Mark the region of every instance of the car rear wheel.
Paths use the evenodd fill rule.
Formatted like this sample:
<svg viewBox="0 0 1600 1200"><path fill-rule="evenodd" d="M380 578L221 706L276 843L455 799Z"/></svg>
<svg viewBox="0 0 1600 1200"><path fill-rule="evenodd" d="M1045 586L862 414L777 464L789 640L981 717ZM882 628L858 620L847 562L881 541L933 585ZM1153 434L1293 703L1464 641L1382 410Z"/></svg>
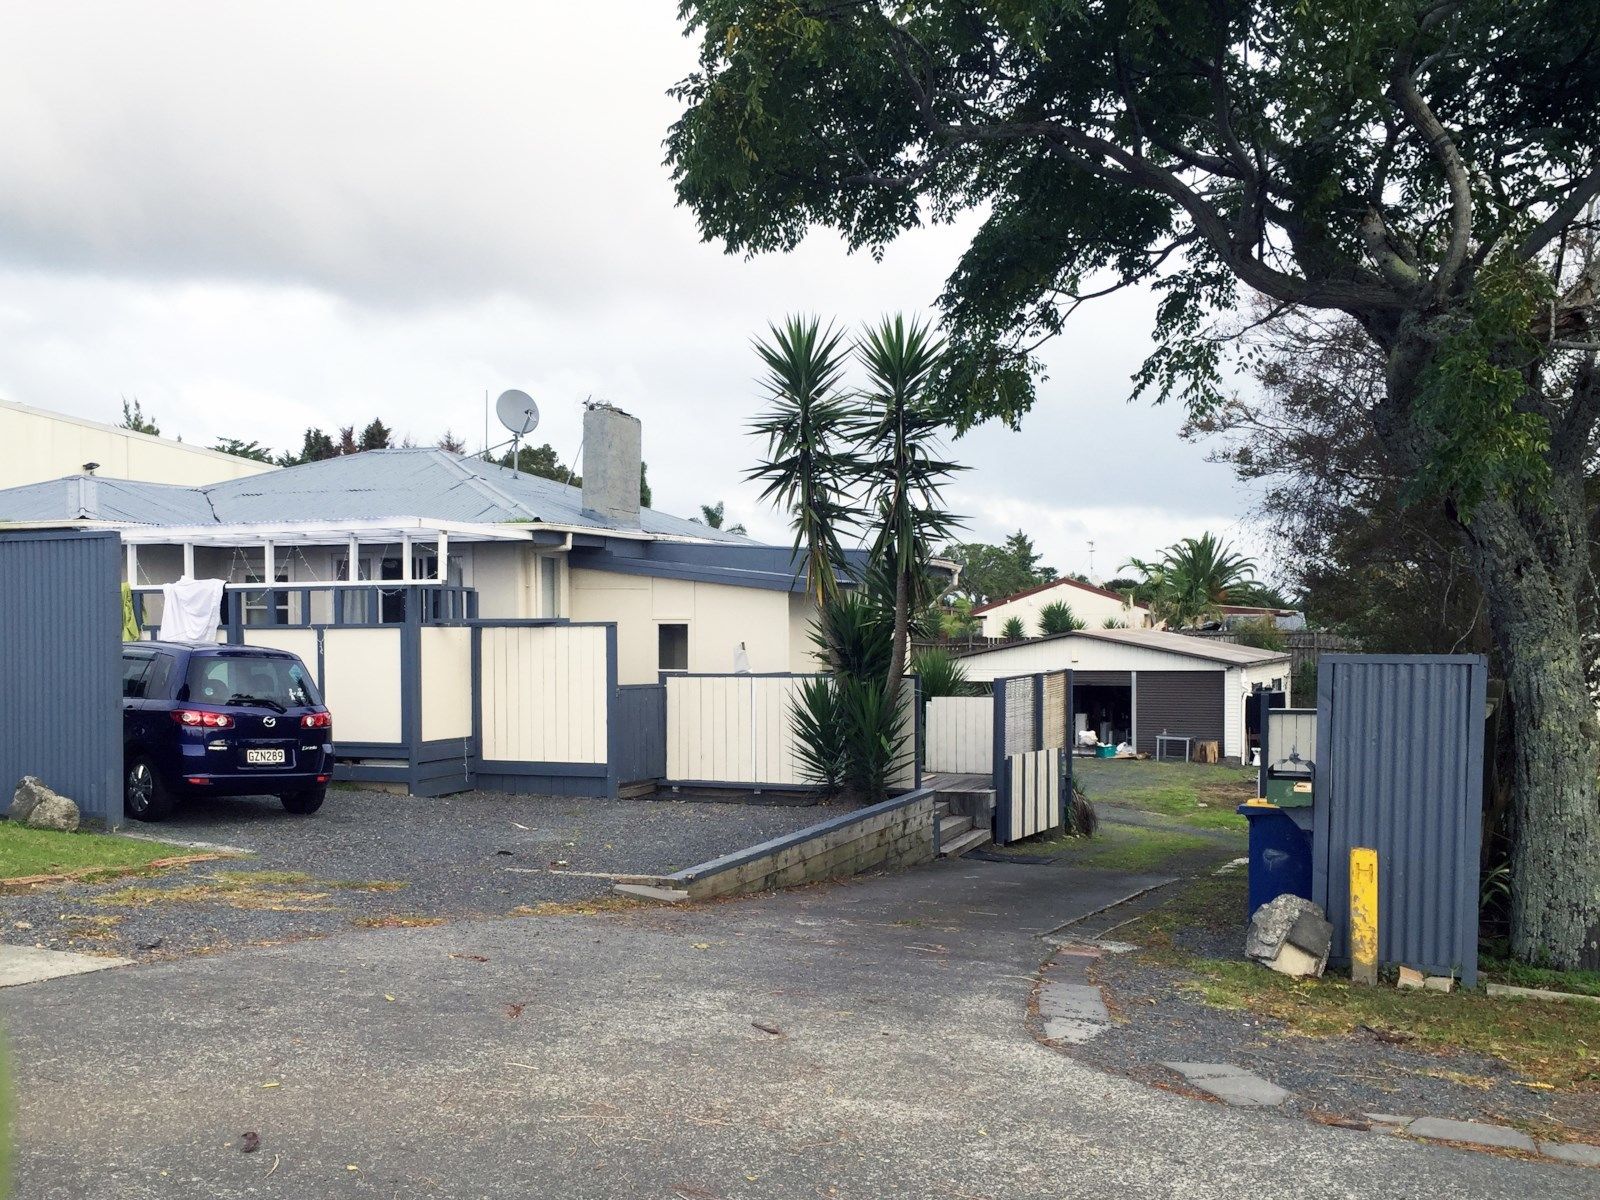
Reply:
<svg viewBox="0 0 1600 1200"><path fill-rule="evenodd" d="M299 815L308 815L316 812L322 805L325 799L326 789L322 787L314 787L299 792L284 795L280 797L283 806L289 813Z"/></svg>
<svg viewBox="0 0 1600 1200"><path fill-rule="evenodd" d="M125 813L132 818L143 821L160 821L169 816L175 804L175 797L162 782L151 761L147 756L139 755L128 761L125 777Z"/></svg>

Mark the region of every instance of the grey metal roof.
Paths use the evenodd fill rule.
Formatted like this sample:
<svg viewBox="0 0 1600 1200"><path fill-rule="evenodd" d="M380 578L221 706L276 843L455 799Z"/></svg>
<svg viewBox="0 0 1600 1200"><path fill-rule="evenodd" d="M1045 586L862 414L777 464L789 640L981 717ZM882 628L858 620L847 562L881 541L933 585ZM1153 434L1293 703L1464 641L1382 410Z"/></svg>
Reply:
<svg viewBox="0 0 1600 1200"><path fill-rule="evenodd" d="M77 477L0 491L0 520L96 519L154 525L359 520L410 517L481 523L538 522L604 531L621 528L583 513L581 488L515 472L508 468L434 448L367 451L194 488ZM652 509L643 509L639 526L645 533L746 545L756 544L752 539ZM78 494L89 484L87 500Z"/></svg>
<svg viewBox="0 0 1600 1200"><path fill-rule="evenodd" d="M1087 629L996 645L963 657L980 657L987 654L998 654L1023 646L1069 638L1087 638L1187 656L1230 666L1248 666L1271 662L1287 661L1291 656L1286 652L1265 650L1166 630L1125 628L1119 629Z"/></svg>
<svg viewBox="0 0 1600 1200"><path fill-rule="evenodd" d="M0 490L0 521L92 520L146 524L195 524L216 520L201 488L79 475L64 478Z"/></svg>

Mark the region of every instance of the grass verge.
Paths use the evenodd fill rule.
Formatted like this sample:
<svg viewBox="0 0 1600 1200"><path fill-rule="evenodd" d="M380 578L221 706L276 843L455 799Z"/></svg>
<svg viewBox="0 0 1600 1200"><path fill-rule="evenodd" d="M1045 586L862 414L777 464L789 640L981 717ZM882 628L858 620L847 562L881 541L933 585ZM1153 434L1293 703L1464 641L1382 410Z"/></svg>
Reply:
<svg viewBox="0 0 1600 1200"><path fill-rule="evenodd" d="M1563 971L1529 966L1509 959L1509 948L1503 939L1482 945L1479 958L1480 974L1494 982L1513 986L1579 994L1600 997L1600 971L1588 970ZM1600 1010L1591 1010L1599 1019Z"/></svg>
<svg viewBox="0 0 1600 1200"><path fill-rule="evenodd" d="M1200 828L1245 831L1246 820L1235 812L1237 805L1254 796L1256 773L1250 768L1184 763L1164 763L1142 760L1079 760L1073 760L1074 777L1092 802L1118 804L1165 817L1182 824Z"/></svg>
<svg viewBox="0 0 1600 1200"><path fill-rule="evenodd" d="M1127 871L1133 873L1156 871L1188 856L1208 851L1218 851L1218 842L1212 838L1180 831L1102 822L1094 838L1060 837L1037 841L1025 841L1006 848L1024 853L1054 855L1062 862L1086 868Z"/></svg>
<svg viewBox="0 0 1600 1200"><path fill-rule="evenodd" d="M159 860L193 855L193 851L179 846L112 835L85 832L65 833L27 828L9 821L0 821L0 880L6 880L53 875L95 875L140 870Z"/></svg>
<svg viewBox="0 0 1600 1200"><path fill-rule="evenodd" d="M1464 1050L1499 1060L1524 1075L1530 1085L1562 1090L1588 1089L1600 1085L1600 1024L1591 1006L1488 997L1481 992L1438 993L1358 986L1338 974L1318 980L1291 980L1248 961L1207 958L1182 949L1182 933L1196 929L1236 932L1242 949L1245 876L1238 872L1194 881L1163 907L1122 928L1116 936L1145 946L1152 955L1191 974L1183 987L1209 1005L1272 1017L1300 1036L1333 1037L1377 1031L1390 1040L1441 1053Z"/></svg>

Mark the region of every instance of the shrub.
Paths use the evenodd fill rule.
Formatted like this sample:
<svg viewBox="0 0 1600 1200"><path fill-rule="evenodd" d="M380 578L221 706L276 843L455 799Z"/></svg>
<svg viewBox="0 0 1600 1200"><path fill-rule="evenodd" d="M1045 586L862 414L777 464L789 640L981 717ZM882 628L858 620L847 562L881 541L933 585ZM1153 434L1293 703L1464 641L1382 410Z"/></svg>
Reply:
<svg viewBox="0 0 1600 1200"><path fill-rule="evenodd" d="M1287 636L1271 618L1264 617L1238 623L1230 631L1236 637L1238 644L1271 651L1284 651L1287 647Z"/></svg>
<svg viewBox="0 0 1600 1200"><path fill-rule="evenodd" d="M829 798L836 795L843 785L845 776L844 722L842 718L839 693L831 676L819 676L806 680L802 685L791 713L791 725L797 741L796 754L801 774L809 782L823 786Z"/></svg>
<svg viewBox="0 0 1600 1200"><path fill-rule="evenodd" d="M924 700L940 696L966 696L975 694L975 689L968 679L965 669L955 656L941 649L931 649L915 654L911 665L919 680L921 696Z"/></svg>
<svg viewBox="0 0 1600 1200"><path fill-rule="evenodd" d="M1041 635L1048 636L1062 634L1084 629L1087 625L1084 621L1076 617L1068 604L1056 600L1040 610L1039 619Z"/></svg>
<svg viewBox="0 0 1600 1200"><path fill-rule="evenodd" d="M1022 640L1027 637L1025 628L1020 617L1012 616L1005 621L1002 627L1001 636L1007 640Z"/></svg>

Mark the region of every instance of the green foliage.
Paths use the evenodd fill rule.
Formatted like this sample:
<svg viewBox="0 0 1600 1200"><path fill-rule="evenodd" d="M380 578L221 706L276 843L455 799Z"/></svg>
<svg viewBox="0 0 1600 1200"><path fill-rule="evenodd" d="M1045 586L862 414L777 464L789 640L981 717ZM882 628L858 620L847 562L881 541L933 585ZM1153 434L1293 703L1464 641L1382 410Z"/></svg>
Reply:
<svg viewBox="0 0 1600 1200"><path fill-rule="evenodd" d="M1126 621L1113 617L1107 617L1103 619L1101 627L1105 629L1120 629L1129 627Z"/></svg>
<svg viewBox="0 0 1600 1200"><path fill-rule="evenodd" d="M304 434L302 448L299 454L286 453L278 458L277 465L285 467L299 465L304 463L323 460L338 456L339 450L333 440L323 430L316 428L307 428Z"/></svg>
<svg viewBox="0 0 1600 1200"><path fill-rule="evenodd" d="M1288 641L1286 633L1268 616L1257 619L1239 622L1231 627L1230 631L1234 636L1238 644L1266 650L1280 652L1287 649Z"/></svg>
<svg viewBox="0 0 1600 1200"><path fill-rule="evenodd" d="M247 442L232 438L224 438L218 440L211 448L216 451L264 463L271 463L275 461L269 449L252 440Z"/></svg>
<svg viewBox="0 0 1600 1200"><path fill-rule="evenodd" d="M969 597L957 596L948 608L936 607L936 629L939 635L948 640L960 640L976 636L981 630L981 618L973 615L973 603Z"/></svg>
<svg viewBox="0 0 1600 1200"><path fill-rule="evenodd" d="M1024 640L1027 636L1024 624L1019 616L1011 616L1002 624L1001 636L1008 641Z"/></svg>
<svg viewBox="0 0 1600 1200"><path fill-rule="evenodd" d="M770 327L770 339L756 341L756 349L767 368L768 410L750 428L767 443L767 456L748 476L765 484L761 497L776 503L788 511L795 531L794 551L803 558L808 593L820 604L838 592L838 576L848 574L841 536L860 521L860 513L848 494L861 469L847 443L860 416L845 394L842 377L849 358L842 331L821 328L818 317L793 317Z"/></svg>
<svg viewBox="0 0 1600 1200"><path fill-rule="evenodd" d="M861 678L840 677L835 681L840 713L840 733L843 746L843 776L846 786L866 804L886 798L898 764L907 748L909 705L901 703L899 690L886 688L881 678Z"/></svg>
<svg viewBox="0 0 1600 1200"><path fill-rule="evenodd" d="M976 694L977 688L968 679L965 668L957 657L942 649L928 649L918 653L913 657L912 668L918 678L920 694L924 700L942 696L970 696Z"/></svg>
<svg viewBox="0 0 1600 1200"><path fill-rule="evenodd" d="M131 402L124 397L122 401L123 419L118 423L120 428L155 436L160 436L160 429L154 419L145 417L141 403L136 396Z"/></svg>
<svg viewBox="0 0 1600 1200"><path fill-rule="evenodd" d="M1166 549L1159 559L1151 561L1132 559L1128 564L1143 575L1153 615L1175 628L1187 627L1218 615L1222 605L1233 603L1244 588L1254 584L1255 563L1248 558L1232 551L1224 541L1207 532L1198 538L1187 538Z"/></svg>
<svg viewBox="0 0 1600 1200"><path fill-rule="evenodd" d="M839 691L832 676L817 676L803 681L790 715L791 725L796 738L796 755L801 774L809 782L822 786L829 796L837 794L846 779L846 723L841 707Z"/></svg>
<svg viewBox="0 0 1600 1200"><path fill-rule="evenodd" d="M1086 622L1076 616L1069 605L1062 601L1054 601L1041 608L1039 615L1040 633L1044 636L1058 635L1077 631L1086 628Z"/></svg>
<svg viewBox="0 0 1600 1200"><path fill-rule="evenodd" d="M362 431L358 444L358 450L365 451L390 448L392 432L380 419L374 418Z"/></svg>
<svg viewBox="0 0 1600 1200"><path fill-rule="evenodd" d="M869 586L841 591L824 602L810 633L812 643L837 675L857 678L885 677L889 661L894 614L880 592Z"/></svg>
<svg viewBox="0 0 1600 1200"><path fill-rule="evenodd" d="M515 468L519 473L532 475L580 487L583 479L561 462L554 447L547 443L536 447L524 445L518 448L515 458ZM513 467L513 454L508 450L497 459L501 466Z"/></svg>
<svg viewBox="0 0 1600 1200"><path fill-rule="evenodd" d="M1512 261L1504 254L1489 262L1478 276L1469 304L1441 323L1448 325L1413 406L1413 419L1435 450L1405 492L1408 502L1431 496L1450 496L1465 520L1486 497L1507 498L1543 494L1549 487L1550 422L1544 414L1523 410L1530 372L1544 351L1534 329L1556 299L1549 278L1533 265Z"/></svg>
<svg viewBox="0 0 1600 1200"><path fill-rule="evenodd" d="M1318 671L1316 658L1308 658L1294 669L1291 679L1291 704L1296 707L1316 707Z"/></svg>
<svg viewBox="0 0 1600 1200"><path fill-rule="evenodd" d="M940 552L940 556L957 564L960 573L955 587L963 595L980 604L1008 598L1057 577L1055 569L1039 565L1040 556L1035 550L1032 541L1022 530L1009 535L1001 547L977 542L947 544Z"/></svg>

